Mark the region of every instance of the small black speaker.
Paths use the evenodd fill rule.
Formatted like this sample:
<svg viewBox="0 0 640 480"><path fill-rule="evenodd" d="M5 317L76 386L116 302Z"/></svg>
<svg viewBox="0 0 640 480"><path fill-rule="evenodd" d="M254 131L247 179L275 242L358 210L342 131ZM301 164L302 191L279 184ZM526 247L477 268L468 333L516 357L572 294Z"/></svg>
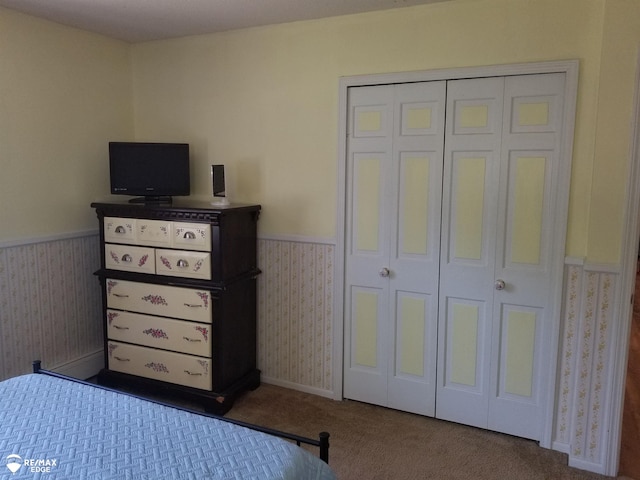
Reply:
<svg viewBox="0 0 640 480"><path fill-rule="evenodd" d="M225 186L225 180L224 165L211 165L212 185L212 192L214 197L226 197Z"/></svg>
<svg viewBox="0 0 640 480"><path fill-rule="evenodd" d="M225 176L224 165L211 165L211 170L212 192L214 199L213 204L229 204L228 200L226 197L226 189Z"/></svg>

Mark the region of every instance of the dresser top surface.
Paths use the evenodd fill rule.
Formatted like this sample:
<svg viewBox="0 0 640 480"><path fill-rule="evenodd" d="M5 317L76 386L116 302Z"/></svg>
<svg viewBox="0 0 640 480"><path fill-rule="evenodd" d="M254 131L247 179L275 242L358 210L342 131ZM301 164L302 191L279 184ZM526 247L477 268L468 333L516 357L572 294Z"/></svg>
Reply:
<svg viewBox="0 0 640 480"><path fill-rule="evenodd" d="M170 202L136 203L131 203L126 200L116 201L110 199L103 201L98 201L91 203L91 208L102 209L116 208L119 209L126 209L132 212L140 212L138 213L157 211L176 210L189 211L214 212L222 215L226 212L235 212L239 210L248 210L253 211L260 210L261 206L257 204L250 204L234 203L227 205L214 204L208 201L191 199L174 199Z"/></svg>

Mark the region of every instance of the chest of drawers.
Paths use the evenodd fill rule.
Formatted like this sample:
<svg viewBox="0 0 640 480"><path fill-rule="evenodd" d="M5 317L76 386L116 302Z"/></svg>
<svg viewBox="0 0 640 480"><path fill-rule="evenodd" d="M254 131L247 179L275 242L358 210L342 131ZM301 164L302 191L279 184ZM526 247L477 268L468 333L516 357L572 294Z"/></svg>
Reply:
<svg viewBox="0 0 640 480"><path fill-rule="evenodd" d="M99 220L102 249L102 265L97 273L103 290L105 349L105 367L100 373L98 382L114 387L120 386L154 392L170 393L202 402L208 411L222 414L230 408L238 393L259 386L259 372L256 367L256 276L260 273L257 267L256 234L260 205L241 205L213 208L206 203L184 201L168 205L115 203L93 203Z"/></svg>

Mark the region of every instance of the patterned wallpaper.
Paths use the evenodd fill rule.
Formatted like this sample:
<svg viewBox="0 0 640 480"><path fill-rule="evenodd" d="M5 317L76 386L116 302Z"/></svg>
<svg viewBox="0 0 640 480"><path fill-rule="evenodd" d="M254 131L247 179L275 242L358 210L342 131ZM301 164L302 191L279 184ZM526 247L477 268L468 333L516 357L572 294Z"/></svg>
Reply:
<svg viewBox="0 0 640 480"><path fill-rule="evenodd" d="M619 275L610 272L592 271L576 265L567 265L565 276L565 299L563 325L561 337L556 413L555 447L567 452L574 463L584 468L603 464L606 452L605 437L607 428L604 424L605 408L609 393L609 382L606 374L610 366L611 354L609 347L614 307L612 302Z"/></svg>
<svg viewBox="0 0 640 480"><path fill-rule="evenodd" d="M31 371L31 361L41 359L45 368L55 368L102 350L101 304L99 283L93 272L99 268L100 263L98 235L94 235L0 248L0 380Z"/></svg>
<svg viewBox="0 0 640 480"><path fill-rule="evenodd" d="M333 310L334 246L323 244L261 239L258 243L259 268L263 271L258 281L258 365L263 377L327 391L333 391L332 362L332 325L334 314Z"/></svg>
<svg viewBox="0 0 640 480"><path fill-rule="evenodd" d="M92 273L99 267L99 242L97 234L73 238L0 248L0 379L28 372L33 359L42 358L45 367L51 368L81 359L102 349L101 305L99 283ZM334 276L335 246L331 244L267 239L259 239L258 244L259 267L263 271L258 280L258 364L264 380L329 396L333 390L333 367ZM611 358L609 346L618 274L614 272L594 271L579 265L567 265L565 275L564 314L560 342L558 381L553 447L569 454L570 464L597 472L607 453L605 415L610 387L606 376Z"/></svg>

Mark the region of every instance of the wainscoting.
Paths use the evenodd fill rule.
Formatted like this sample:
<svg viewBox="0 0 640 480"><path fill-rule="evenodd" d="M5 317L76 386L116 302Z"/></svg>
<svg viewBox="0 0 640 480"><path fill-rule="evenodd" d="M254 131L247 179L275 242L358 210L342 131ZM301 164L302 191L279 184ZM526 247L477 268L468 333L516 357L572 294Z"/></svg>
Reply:
<svg viewBox="0 0 640 480"><path fill-rule="evenodd" d="M259 240L259 264L263 272L259 281L258 353L264 381L331 397L333 392L332 371L333 273L335 250L334 245L291 241L267 240ZM609 347L612 323L617 311L614 300L619 279L617 267L585 266L581 260L567 259L565 270L564 308L561 329L559 333L558 384L555 409L555 426L551 448L568 454L570 466L604 474L608 431L607 416L610 406L610 374L612 354Z"/></svg>
<svg viewBox="0 0 640 480"><path fill-rule="evenodd" d="M610 392L609 375L611 360L610 344L612 323L616 309L613 300L615 296L619 274L609 269L588 267L568 261L565 270L564 314L561 334L556 409L556 426L553 448L568 453L570 466L602 473L607 452L606 435L609 427L606 422Z"/></svg>
<svg viewBox="0 0 640 480"><path fill-rule="evenodd" d="M334 273L335 245L328 244L272 239L258 239L258 262L262 273L258 280L258 367L262 370L262 381L331 397L333 389L332 360Z"/></svg>
<svg viewBox="0 0 640 480"><path fill-rule="evenodd" d="M0 244L0 379L29 372L32 359L42 359L44 366L87 378L96 373L102 365L102 332L99 284L93 273L100 265L98 233L92 233L16 244ZM333 398L336 374L333 370L333 330L338 312L334 312L335 246L332 242L313 241L302 238L260 238L258 242L258 262L262 273L258 279L258 364L264 382ZM618 312L614 302L620 274L614 268L596 268L568 259L565 268L564 311L559 339L560 348L553 448L568 454L571 466L602 473L608 446L607 437L612 353L610 349L612 324Z"/></svg>
<svg viewBox="0 0 640 480"><path fill-rule="evenodd" d="M100 266L99 238L96 232L56 237L46 239L0 244L0 380L29 372L32 360L41 358L44 367L85 378L96 374L102 366L103 337L99 283L93 274ZM333 279L334 245L297 241L261 239L258 244L259 265L263 272L258 279L259 297L258 340L259 364L264 381L329 396L333 388L332 365Z"/></svg>
<svg viewBox="0 0 640 480"><path fill-rule="evenodd" d="M101 301L99 283L92 273L100 267L99 245L98 234L93 233L27 242L15 245L0 245L0 380L31 371L31 361L41 359L44 367L80 377L93 375L93 370L102 366L103 334L101 319Z"/></svg>

